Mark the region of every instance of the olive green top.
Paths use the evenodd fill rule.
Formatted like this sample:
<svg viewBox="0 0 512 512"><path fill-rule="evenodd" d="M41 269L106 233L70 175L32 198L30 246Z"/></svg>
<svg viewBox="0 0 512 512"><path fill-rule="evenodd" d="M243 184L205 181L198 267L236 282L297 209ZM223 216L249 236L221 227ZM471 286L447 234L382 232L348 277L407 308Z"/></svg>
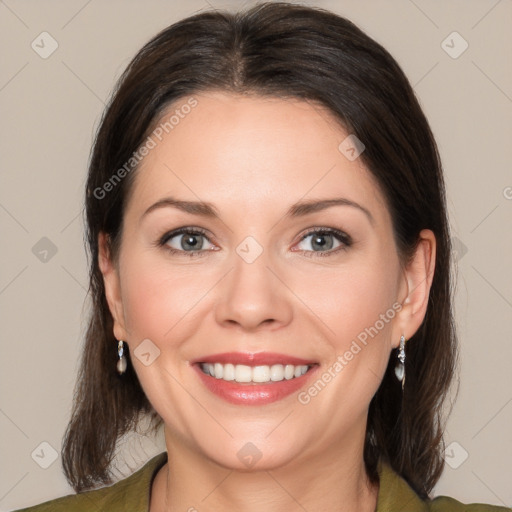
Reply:
<svg viewBox="0 0 512 512"><path fill-rule="evenodd" d="M140 469L130 476L108 487L59 498L36 506L23 509L15 512L148 512L152 480L158 471L167 462L167 453L163 452L150 460ZM501 507L481 504L467 505L448 497L441 496L429 501L422 501L407 483L386 463L380 463L378 468L380 483L376 512L512 512L512 508Z"/></svg>

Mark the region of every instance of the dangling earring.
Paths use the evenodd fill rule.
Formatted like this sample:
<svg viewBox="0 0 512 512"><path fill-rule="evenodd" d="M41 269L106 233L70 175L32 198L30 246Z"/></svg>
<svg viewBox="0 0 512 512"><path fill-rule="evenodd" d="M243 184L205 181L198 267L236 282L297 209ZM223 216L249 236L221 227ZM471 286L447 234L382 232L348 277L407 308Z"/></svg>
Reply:
<svg viewBox="0 0 512 512"><path fill-rule="evenodd" d="M118 353L119 359L117 362L117 371L119 375L120 375L124 374L127 368L127 361L124 355L124 343L121 339L118 342Z"/></svg>
<svg viewBox="0 0 512 512"><path fill-rule="evenodd" d="M406 357L405 350L405 338L403 335L400 337L400 341L398 357L399 362L395 365L395 374L398 380L401 381L402 386L402 390L404 389L405 377L405 365L404 365Z"/></svg>

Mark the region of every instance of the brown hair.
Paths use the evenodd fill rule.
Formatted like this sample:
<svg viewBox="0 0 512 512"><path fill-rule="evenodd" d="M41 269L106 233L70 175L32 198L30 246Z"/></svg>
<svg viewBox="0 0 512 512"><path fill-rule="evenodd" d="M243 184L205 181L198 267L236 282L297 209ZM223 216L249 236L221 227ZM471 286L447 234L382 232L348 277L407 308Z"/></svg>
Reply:
<svg viewBox="0 0 512 512"><path fill-rule="evenodd" d="M380 387L370 403L364 452L366 468L372 481L377 481L377 461L381 456L425 499L439 478L443 468L443 405L456 363L456 336L453 322L449 234L442 169L433 135L406 76L388 52L351 22L326 10L293 4L274 2L261 4L241 13L213 11L197 14L176 23L159 33L140 50L122 75L99 126L91 157L86 194L87 237L90 260L90 294L92 306L70 422L64 439L63 464L67 479L77 492L111 481L110 467L118 438L135 427L142 416L148 414L156 428L161 421L142 390L128 357L128 370L121 378L116 374L117 346L98 262L98 236L102 231L110 236L114 257L122 228L123 210L137 166L123 179L111 181L144 141L148 131L171 103L201 91L214 90L312 101L327 107L349 133L355 134L367 147L360 157L380 185L390 208L398 253L404 263L414 251L421 229L432 229L437 239L436 266L425 321L407 344L406 383L404 394L393 372L397 351L392 351L388 367Z"/></svg>

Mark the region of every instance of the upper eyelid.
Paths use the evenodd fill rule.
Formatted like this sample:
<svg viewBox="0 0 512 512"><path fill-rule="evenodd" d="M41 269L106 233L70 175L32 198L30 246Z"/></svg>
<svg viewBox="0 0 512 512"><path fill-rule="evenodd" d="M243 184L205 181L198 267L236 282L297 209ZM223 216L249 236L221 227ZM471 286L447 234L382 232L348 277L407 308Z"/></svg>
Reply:
<svg viewBox="0 0 512 512"><path fill-rule="evenodd" d="M348 244L352 244L353 242L352 236L346 232L340 229L330 228L320 228L314 227L316 228L312 228L302 235L299 242L303 240L307 237L315 233L329 234L333 236L339 240L343 243Z"/></svg>
<svg viewBox="0 0 512 512"><path fill-rule="evenodd" d="M314 227L312 228L308 228L308 230L301 236L304 237L308 236L314 233L320 233L337 235L341 235L342 234L350 239L350 235L342 230L340 229L331 228L325 227Z"/></svg>
<svg viewBox="0 0 512 512"><path fill-rule="evenodd" d="M208 231L203 228L193 227L183 227L167 231L160 237L161 240L173 238L180 235L187 234L198 234L209 238Z"/></svg>

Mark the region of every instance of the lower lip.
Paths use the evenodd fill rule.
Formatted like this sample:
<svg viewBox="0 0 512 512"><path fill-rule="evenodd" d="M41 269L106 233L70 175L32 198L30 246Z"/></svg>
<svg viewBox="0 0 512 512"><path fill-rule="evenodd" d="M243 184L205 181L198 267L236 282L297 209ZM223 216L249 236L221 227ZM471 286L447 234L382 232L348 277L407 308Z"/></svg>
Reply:
<svg viewBox="0 0 512 512"><path fill-rule="evenodd" d="M197 363L194 367L205 386L213 393L230 403L238 405L265 405L282 399L297 391L304 386L311 376L319 367L315 365L311 368L302 376L288 380L284 380L268 384L246 383L238 383L235 381L227 381L213 377L204 373Z"/></svg>

